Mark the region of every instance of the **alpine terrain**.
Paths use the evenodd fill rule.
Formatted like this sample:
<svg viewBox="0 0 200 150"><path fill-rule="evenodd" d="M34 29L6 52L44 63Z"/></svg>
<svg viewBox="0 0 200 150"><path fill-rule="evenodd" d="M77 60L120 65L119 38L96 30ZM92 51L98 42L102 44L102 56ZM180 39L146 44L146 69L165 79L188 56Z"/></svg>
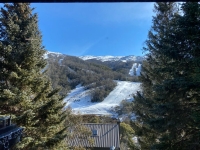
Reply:
<svg viewBox="0 0 200 150"><path fill-rule="evenodd" d="M47 74L51 79L54 87L58 87L58 86L62 89L60 94L66 96L64 100L66 103L66 107L71 107L74 113L89 114L118 116L117 109L123 101L123 100L129 102L133 100L133 96L140 88L140 83L138 77L140 74L141 68L141 64L144 58L139 56L82 56L78 57L65 55L60 53L50 52L45 52L44 58L48 60L47 70Z"/></svg>

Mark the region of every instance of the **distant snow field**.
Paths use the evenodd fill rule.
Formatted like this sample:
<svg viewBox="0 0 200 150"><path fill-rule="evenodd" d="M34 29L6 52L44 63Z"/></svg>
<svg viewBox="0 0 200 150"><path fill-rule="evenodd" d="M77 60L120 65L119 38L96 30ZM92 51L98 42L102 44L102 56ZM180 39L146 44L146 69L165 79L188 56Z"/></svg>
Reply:
<svg viewBox="0 0 200 150"><path fill-rule="evenodd" d="M124 62L131 61L141 61L145 58L141 56L137 56L131 55L129 56L80 56L79 58L83 60L95 59L98 60L103 61L101 62L108 61L120 61Z"/></svg>
<svg viewBox="0 0 200 150"><path fill-rule="evenodd" d="M64 100L66 103L66 107L69 106L71 107L74 113L89 114L108 115L113 115L114 112L112 110L114 107L119 106L120 102L123 100L131 100L134 93L135 95L137 91L140 90L140 84L141 83L137 82L119 81L115 81L117 82L117 86L115 88L102 102L98 102L92 103L91 100L91 90L85 90L83 86L79 85L73 90L72 90Z"/></svg>

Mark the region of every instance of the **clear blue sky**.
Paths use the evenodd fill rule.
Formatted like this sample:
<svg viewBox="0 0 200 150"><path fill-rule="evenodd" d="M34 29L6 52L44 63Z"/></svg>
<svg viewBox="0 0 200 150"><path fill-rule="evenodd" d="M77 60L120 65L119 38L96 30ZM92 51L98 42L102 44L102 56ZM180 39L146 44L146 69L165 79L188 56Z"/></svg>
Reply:
<svg viewBox="0 0 200 150"><path fill-rule="evenodd" d="M39 27L42 33L43 37L43 44L48 51L59 52L64 54L77 56L88 55L107 55L120 56L135 55L139 56L142 55L142 48L147 37L150 28L152 23L153 9L154 3L126 3L120 2L122 3L48 3L34 3L30 6L35 7L35 11L33 11L38 13L39 21Z"/></svg>
<svg viewBox="0 0 200 150"><path fill-rule="evenodd" d="M119 3L32 3L30 7L35 7L34 12L38 13L39 24L39 28L43 36L43 44L48 51L57 52L69 55L78 56L88 55L103 56L105 55L122 56L134 55L139 56L143 55L142 52L142 47L144 46L144 42L147 38L148 32L152 24L153 8L154 3L135 3L137 2L125 3L121 2Z"/></svg>

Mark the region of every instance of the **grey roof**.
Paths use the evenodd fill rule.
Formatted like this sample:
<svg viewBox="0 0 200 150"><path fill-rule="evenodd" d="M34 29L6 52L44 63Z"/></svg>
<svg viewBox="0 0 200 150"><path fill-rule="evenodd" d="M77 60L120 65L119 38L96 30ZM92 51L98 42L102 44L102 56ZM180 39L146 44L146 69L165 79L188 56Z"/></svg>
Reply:
<svg viewBox="0 0 200 150"><path fill-rule="evenodd" d="M72 139L67 139L66 137L66 141L68 144L68 146L73 147L77 146L90 147L102 147L109 148L113 146L117 148L121 147L120 146L119 128L119 125L117 124L98 124L90 123L86 124L81 124L89 128L89 130L98 130L98 135L93 137L91 133L91 139L93 140L93 144L89 143L87 139L81 139L76 137Z"/></svg>

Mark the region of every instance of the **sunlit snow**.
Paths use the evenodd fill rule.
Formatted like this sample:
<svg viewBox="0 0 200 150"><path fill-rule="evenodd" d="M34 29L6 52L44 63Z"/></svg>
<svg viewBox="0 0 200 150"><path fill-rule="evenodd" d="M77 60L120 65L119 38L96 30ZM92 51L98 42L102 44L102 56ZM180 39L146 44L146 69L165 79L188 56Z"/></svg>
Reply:
<svg viewBox="0 0 200 150"><path fill-rule="evenodd" d="M103 62L108 61L120 61L124 62L131 61L142 61L144 58L140 56L80 56L79 58L83 59L81 60L85 60L94 59L99 60Z"/></svg>
<svg viewBox="0 0 200 150"><path fill-rule="evenodd" d="M45 59L47 59L49 54L59 57L59 56L63 55L63 54L56 52L54 52L46 51L43 57Z"/></svg>
<svg viewBox="0 0 200 150"><path fill-rule="evenodd" d="M108 115L112 115L114 112L112 110L114 107L119 106L120 102L125 99L128 100L132 99L132 94L135 94L139 89L140 91L140 83L138 82L118 81L115 81L117 82L117 86L116 87L102 102L98 102L92 103L91 100L91 91L89 90L85 90L83 86L80 85L78 86L68 94L68 95L64 100L66 103L67 101L66 106L70 106L74 112L74 113L89 114Z"/></svg>
<svg viewBox="0 0 200 150"><path fill-rule="evenodd" d="M136 65L138 64L136 63L135 62L129 72L129 75L132 76L140 76L141 68L141 64ZM134 70L135 68L135 72L134 74Z"/></svg>

